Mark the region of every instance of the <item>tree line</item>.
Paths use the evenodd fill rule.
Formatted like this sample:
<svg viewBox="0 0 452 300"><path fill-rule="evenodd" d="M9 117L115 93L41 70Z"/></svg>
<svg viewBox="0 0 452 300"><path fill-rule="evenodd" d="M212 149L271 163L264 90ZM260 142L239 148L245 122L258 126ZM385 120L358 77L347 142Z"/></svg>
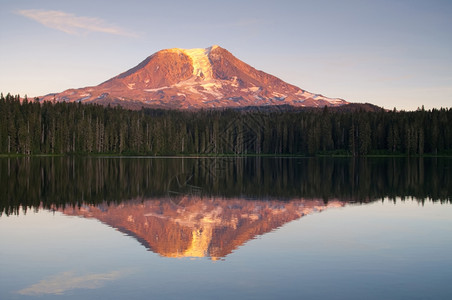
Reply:
<svg viewBox="0 0 452 300"><path fill-rule="evenodd" d="M420 109L416 111L388 111L384 110L370 111L361 110L345 111L330 108L302 110L278 109L258 109L241 110L233 109L186 111L153 109L129 110L119 107L106 107L94 104L41 102L37 99L22 99L18 96L0 94L0 154L20 154L26 155L47 154L108 154L131 155L265 155L293 155L312 156L322 154L340 154L354 156L363 156L371 154L390 154L414 156L429 154L452 154L452 109L445 108L429 110Z"/></svg>

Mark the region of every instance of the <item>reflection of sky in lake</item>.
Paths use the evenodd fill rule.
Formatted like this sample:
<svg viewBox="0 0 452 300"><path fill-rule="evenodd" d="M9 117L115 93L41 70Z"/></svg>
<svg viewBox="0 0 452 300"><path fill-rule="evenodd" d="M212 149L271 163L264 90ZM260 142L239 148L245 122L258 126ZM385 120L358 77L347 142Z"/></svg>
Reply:
<svg viewBox="0 0 452 300"><path fill-rule="evenodd" d="M75 299L100 299L174 298L197 299L221 298L298 299L399 299L426 298L445 299L452 294L452 289L448 282L452 274L452 205L427 202L423 206L414 201L399 201L395 205L389 201L360 205L348 205L342 208L328 209L320 213L308 215L285 224L280 228L248 241L235 250L223 261L212 261L207 259L169 258L150 252L134 239L96 220L66 216L58 212L41 211L18 216L0 217L0 299L16 299L55 294L60 298ZM58 285L58 279L65 279L65 284Z"/></svg>
<svg viewBox="0 0 452 300"><path fill-rule="evenodd" d="M17 292L23 295L40 295L47 294L62 295L66 292L76 289L94 289L101 288L106 281L111 281L116 280L121 277L121 271L113 271L109 273L91 274L78 275L73 272L67 272L61 273L47 279L44 279L39 282Z"/></svg>

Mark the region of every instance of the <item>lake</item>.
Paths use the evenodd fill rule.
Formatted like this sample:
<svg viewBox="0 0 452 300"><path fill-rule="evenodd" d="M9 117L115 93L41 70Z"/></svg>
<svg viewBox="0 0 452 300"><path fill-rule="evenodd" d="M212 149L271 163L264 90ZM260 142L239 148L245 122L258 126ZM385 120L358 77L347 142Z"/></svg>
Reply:
<svg viewBox="0 0 452 300"><path fill-rule="evenodd" d="M242 158L55 157L35 157L31 158L0 158L0 299L344 299L452 299L452 255L452 158L274 158L270 157Z"/></svg>

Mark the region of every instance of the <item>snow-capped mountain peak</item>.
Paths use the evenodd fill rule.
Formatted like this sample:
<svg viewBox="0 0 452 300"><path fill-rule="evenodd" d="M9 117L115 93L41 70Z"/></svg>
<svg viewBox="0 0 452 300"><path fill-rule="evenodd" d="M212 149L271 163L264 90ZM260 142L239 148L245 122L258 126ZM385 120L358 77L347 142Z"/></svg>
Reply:
<svg viewBox="0 0 452 300"><path fill-rule="evenodd" d="M116 104L131 108L152 107L176 109L185 109L230 107L285 105L313 107L328 106L338 106L348 104L345 100L328 98L321 95L311 93L289 84L276 77L256 69L233 56L230 52L219 46L215 45L207 48L184 49L178 48L162 50L150 56L135 67L97 86L68 90L61 93L43 97L43 100L50 100L91 103Z"/></svg>

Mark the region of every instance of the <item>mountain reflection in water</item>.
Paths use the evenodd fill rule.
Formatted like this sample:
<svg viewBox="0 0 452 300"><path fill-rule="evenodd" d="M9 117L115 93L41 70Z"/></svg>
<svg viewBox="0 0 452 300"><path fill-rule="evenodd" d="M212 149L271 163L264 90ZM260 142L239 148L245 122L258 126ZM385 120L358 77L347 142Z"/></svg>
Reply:
<svg viewBox="0 0 452 300"><path fill-rule="evenodd" d="M208 257L214 260L223 258L248 241L308 214L321 211L327 208L344 206L344 202L336 201L330 201L326 204L319 200L264 201L258 200L211 198L190 197L186 196L173 201L167 199L155 200L131 201L113 205L86 205L79 207L68 207L61 209L63 214L94 218L135 238L150 250L166 257Z"/></svg>

